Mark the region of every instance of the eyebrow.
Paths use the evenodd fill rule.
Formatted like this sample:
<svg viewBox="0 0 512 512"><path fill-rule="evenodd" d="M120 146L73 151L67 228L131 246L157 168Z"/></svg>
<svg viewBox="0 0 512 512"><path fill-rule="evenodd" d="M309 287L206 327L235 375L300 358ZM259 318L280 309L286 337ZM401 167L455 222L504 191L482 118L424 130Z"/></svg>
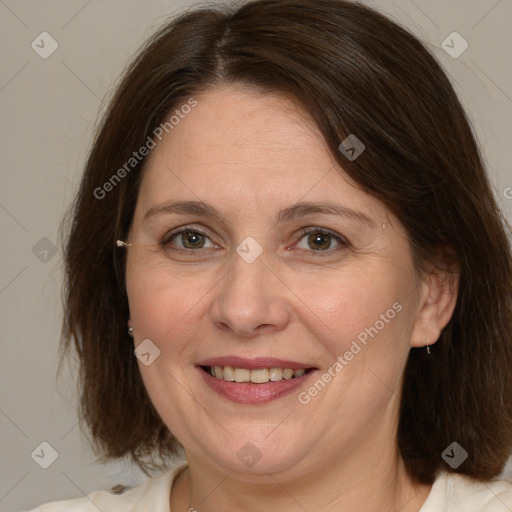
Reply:
<svg viewBox="0 0 512 512"><path fill-rule="evenodd" d="M280 223L289 222L305 216L314 214L335 215L346 218L364 226L371 227L376 227L376 222L362 212L345 207L338 204L323 202L299 202L280 211L277 215L275 220L274 227ZM168 214L195 215L212 218L220 222L224 223L224 218L213 206L201 201L176 201L174 202L167 202L150 208L144 215L143 222L152 217L159 214Z"/></svg>

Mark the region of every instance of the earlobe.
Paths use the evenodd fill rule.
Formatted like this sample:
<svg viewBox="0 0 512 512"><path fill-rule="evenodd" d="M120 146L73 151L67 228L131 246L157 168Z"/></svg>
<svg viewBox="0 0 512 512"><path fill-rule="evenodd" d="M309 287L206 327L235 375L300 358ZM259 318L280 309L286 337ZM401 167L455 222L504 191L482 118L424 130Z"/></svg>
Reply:
<svg viewBox="0 0 512 512"><path fill-rule="evenodd" d="M454 312L458 296L459 280L459 273L447 271L443 272L435 271L426 276L421 284L420 300L418 306L418 310L411 339L411 345L414 347L420 347L432 345L439 339L442 330L449 322Z"/></svg>

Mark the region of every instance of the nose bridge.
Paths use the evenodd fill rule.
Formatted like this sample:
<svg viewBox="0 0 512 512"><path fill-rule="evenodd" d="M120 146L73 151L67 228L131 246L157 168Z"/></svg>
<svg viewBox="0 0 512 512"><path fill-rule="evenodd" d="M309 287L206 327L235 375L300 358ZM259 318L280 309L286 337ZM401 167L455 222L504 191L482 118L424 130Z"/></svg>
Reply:
<svg viewBox="0 0 512 512"><path fill-rule="evenodd" d="M231 268L220 285L219 292L212 307L212 320L219 326L228 327L237 334L243 336L252 336L258 331L263 330L282 329L288 321L288 308L284 291L284 286L268 266L263 254L255 256L254 249L248 242L248 246L242 243L237 249L229 263Z"/></svg>

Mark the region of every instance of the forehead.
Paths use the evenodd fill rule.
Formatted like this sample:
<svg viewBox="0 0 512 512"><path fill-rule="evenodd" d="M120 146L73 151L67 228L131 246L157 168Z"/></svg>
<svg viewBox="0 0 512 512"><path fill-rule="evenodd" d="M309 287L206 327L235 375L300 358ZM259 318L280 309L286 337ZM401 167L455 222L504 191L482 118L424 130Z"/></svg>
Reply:
<svg viewBox="0 0 512 512"><path fill-rule="evenodd" d="M334 161L319 130L308 113L299 105L284 96L264 93L251 89L230 86L211 90L194 97L198 104L175 125L150 154L146 164L140 192L140 202L148 207L185 195L187 199L216 201L238 209L248 201L268 207L302 200L315 201L341 200L353 207L364 207L368 213L381 216L384 208L380 202L357 188Z"/></svg>

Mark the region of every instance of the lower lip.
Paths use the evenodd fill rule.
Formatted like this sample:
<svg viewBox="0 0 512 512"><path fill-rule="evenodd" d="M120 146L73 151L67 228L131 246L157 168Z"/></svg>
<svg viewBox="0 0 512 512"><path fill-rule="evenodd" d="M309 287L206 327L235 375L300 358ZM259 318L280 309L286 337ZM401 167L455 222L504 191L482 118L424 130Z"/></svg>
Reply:
<svg viewBox="0 0 512 512"><path fill-rule="evenodd" d="M286 380L274 381L270 381L267 383L257 384L248 382L242 383L231 382L215 378L200 367L197 367L207 385L214 391L220 395L234 402L250 404L256 404L269 402L280 398L291 393L298 388L303 385L315 371L310 371L302 376Z"/></svg>

